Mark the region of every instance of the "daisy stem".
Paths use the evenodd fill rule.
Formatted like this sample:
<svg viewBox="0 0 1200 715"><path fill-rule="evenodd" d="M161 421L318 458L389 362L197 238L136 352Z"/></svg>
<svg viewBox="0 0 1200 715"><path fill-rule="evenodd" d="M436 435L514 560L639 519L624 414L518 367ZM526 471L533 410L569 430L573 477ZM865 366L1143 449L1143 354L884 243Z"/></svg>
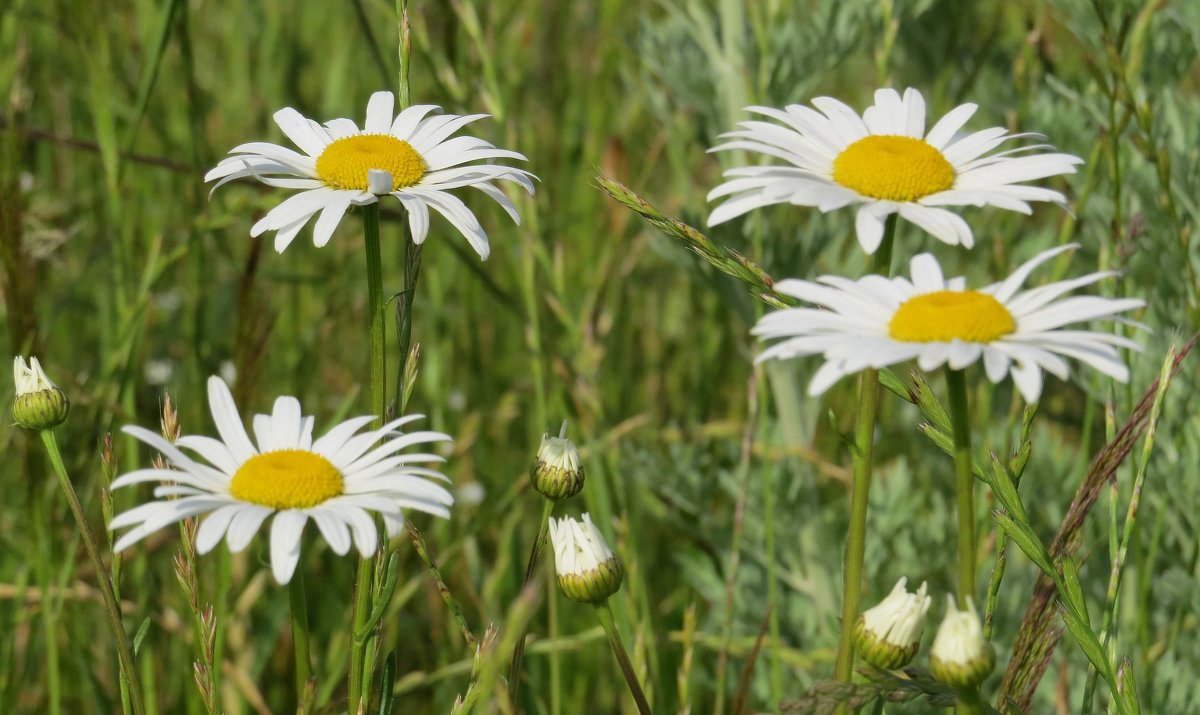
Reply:
<svg viewBox="0 0 1200 715"><path fill-rule="evenodd" d="M972 460L971 453L967 390L964 371L947 368L946 375L953 437L957 498L958 532L958 609L967 608L967 600L975 597L975 537Z"/></svg>
<svg viewBox="0 0 1200 715"><path fill-rule="evenodd" d="M301 568L297 568L288 586L289 600L292 622L293 645L295 660L295 672L297 708L301 709L306 703L307 698L308 682L311 676L310 653L310 637L308 623L308 612L304 580Z"/></svg>
<svg viewBox="0 0 1200 715"><path fill-rule="evenodd" d="M603 602L593 605L598 618L609 639L613 653L626 680L638 709L640 715L652 715L651 709L619 635L610 607L606 598Z"/></svg>
<svg viewBox="0 0 1200 715"><path fill-rule="evenodd" d="M949 408L953 437L957 500L958 534L958 584L957 605L960 610L965 610L974 599L976 570L975 557L976 543L975 539L974 480L970 439L970 424L968 410L968 398L964 370L946 369ZM974 715L982 712L977 687L961 688L954 712L966 715Z"/></svg>
<svg viewBox="0 0 1200 715"><path fill-rule="evenodd" d="M371 345L370 362L371 396L371 410L377 416L374 424L377 429L383 424L386 408L384 331L384 311L385 305L382 283L382 262L380 240L379 202L363 206L364 246L366 254ZM357 715L363 692L364 677L368 676L364 668L367 651L370 646L369 640L356 644L353 637L367 621L372 609L371 600L375 558L371 556L359 558L354 593L349 671L348 708L350 715Z"/></svg>
<svg viewBox="0 0 1200 715"><path fill-rule="evenodd" d="M120 670L129 690L133 712L137 715L144 715L145 709L140 682L134 663L133 656L106 567L101 559L96 541L88 523L86 515L64 465L53 430L42 430L40 434L80 532L87 554L96 573L97 581L109 620L118 654Z"/></svg>
<svg viewBox="0 0 1200 715"><path fill-rule="evenodd" d="M523 591L529 588L536 574L540 553L545 543L547 537L549 520L553 512L554 502L549 499L544 499L539 529L528 560L523 583ZM514 709L517 709L517 699L519 688L526 633L522 632L518 637L515 644L510 665L508 680L509 697Z"/></svg>
<svg viewBox="0 0 1200 715"><path fill-rule="evenodd" d="M857 619L862 584L874 434L876 424L879 395L878 370L869 368L861 371L859 388L859 402L855 432L855 444L851 493L851 509L849 531L845 555L842 618L835 672L835 680L850 683L853 675L854 651L853 634ZM896 225L896 214L887 217L881 243L873 257L872 273L890 276L892 248Z"/></svg>

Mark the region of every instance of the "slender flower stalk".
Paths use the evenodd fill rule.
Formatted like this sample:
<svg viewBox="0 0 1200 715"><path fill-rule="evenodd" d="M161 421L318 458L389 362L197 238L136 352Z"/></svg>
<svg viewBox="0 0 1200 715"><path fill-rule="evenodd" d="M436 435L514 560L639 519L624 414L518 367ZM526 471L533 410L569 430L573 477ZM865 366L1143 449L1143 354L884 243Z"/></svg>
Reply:
<svg viewBox="0 0 1200 715"><path fill-rule="evenodd" d="M960 611L968 610L974 615L973 605L975 592L976 554L974 491L967 389L963 370L957 370L947 367L946 374L954 453L958 535L957 606ZM955 707L955 712L961 715L974 715L981 712L977 684L970 684L960 688L960 697Z"/></svg>
<svg viewBox="0 0 1200 715"><path fill-rule="evenodd" d="M141 686L130 645L108 573L100 556L96 540L88 523L86 515L64 465L53 430L45 429L40 434L80 532L88 557L97 576L97 581L117 650L122 679L129 692L132 708L135 715L144 715L145 707Z"/></svg>
<svg viewBox="0 0 1200 715"><path fill-rule="evenodd" d="M297 707L305 705L308 683L311 676L310 643L307 602L302 568L298 569L289 583L289 600L292 623L293 646L295 662L295 676Z"/></svg>
<svg viewBox="0 0 1200 715"><path fill-rule="evenodd" d="M960 610L966 608L969 600L974 600L976 567L975 551L976 547L975 534L974 489L967 390L963 371L947 368L946 375L953 437L957 500L958 534L958 588L957 603Z"/></svg>
<svg viewBox="0 0 1200 715"><path fill-rule="evenodd" d="M386 409L386 384L384 308L385 304L382 283L382 260L380 243L379 206L377 202L363 207L364 246L367 265L368 299L370 344L371 411L379 416L374 423L375 429L382 425ZM366 625L372 611L373 579L376 558L372 555L359 558L354 592L349 673L349 714L356 715L365 691L364 678L368 676L364 667L371 639L358 642L352 637Z"/></svg>
<svg viewBox="0 0 1200 715"><path fill-rule="evenodd" d="M859 402L855 433L850 523L844 563L844 579L841 627L834 679L849 683L853 675L855 627L859 616L858 611L862 585L866 535L866 525L873 453L873 440L876 425L879 393L878 370L869 367L860 375ZM882 242L873 257L873 272L885 276L890 275L891 257L897 218L892 215L887 218Z"/></svg>
<svg viewBox="0 0 1200 715"><path fill-rule="evenodd" d="M652 711L620 637L607 598L603 602L592 604L599 620L608 637L611 648L631 692L640 715L651 715Z"/></svg>
<svg viewBox="0 0 1200 715"><path fill-rule="evenodd" d="M529 588L536 574L540 553L547 539L549 524L554 509L554 502L548 498L544 500L539 529L530 553L525 572L523 584L523 590ZM510 663L508 685L510 702L516 707L519 691L525 640L525 632L516 641Z"/></svg>

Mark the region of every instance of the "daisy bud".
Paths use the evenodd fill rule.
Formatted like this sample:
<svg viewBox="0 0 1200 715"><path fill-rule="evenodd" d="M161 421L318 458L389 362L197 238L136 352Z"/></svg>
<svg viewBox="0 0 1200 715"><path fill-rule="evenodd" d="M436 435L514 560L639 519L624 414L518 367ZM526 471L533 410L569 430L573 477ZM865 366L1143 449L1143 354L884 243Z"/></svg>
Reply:
<svg viewBox="0 0 1200 715"><path fill-rule="evenodd" d="M932 672L938 681L957 688L971 687L983 681L994 668L995 658L993 647L983 638L982 626L972 600L968 598L967 611L959 611L952 597L948 597L948 612L937 633L932 647L930 664Z"/></svg>
<svg viewBox="0 0 1200 715"><path fill-rule="evenodd" d="M889 594L876 606L864 612L857 622L855 633L857 650L868 663L883 670L896 670L908 664L915 655L919 647L926 613L931 603L931 598L926 593L926 585L924 581L914 594L906 591L906 578L901 578Z"/></svg>
<svg viewBox="0 0 1200 715"><path fill-rule="evenodd" d="M70 404L66 394L50 380L42 369L36 357L31 357L27 365L23 357L14 357L14 379L16 394L12 410L13 417L17 424L27 429L38 431L50 429L62 423L69 413Z"/></svg>
<svg viewBox="0 0 1200 715"><path fill-rule="evenodd" d="M604 538L590 519L590 515L585 513L582 523L570 517L550 520L549 531L555 557L555 563L559 587L569 599L586 603L599 603L618 591L623 579L623 570L620 562L609 548Z"/></svg>
<svg viewBox="0 0 1200 715"><path fill-rule="evenodd" d="M548 499L556 501L574 496L582 490L584 482L584 472L576 446L563 436L555 437L544 435L535 460L530 470L530 475L536 490Z"/></svg>

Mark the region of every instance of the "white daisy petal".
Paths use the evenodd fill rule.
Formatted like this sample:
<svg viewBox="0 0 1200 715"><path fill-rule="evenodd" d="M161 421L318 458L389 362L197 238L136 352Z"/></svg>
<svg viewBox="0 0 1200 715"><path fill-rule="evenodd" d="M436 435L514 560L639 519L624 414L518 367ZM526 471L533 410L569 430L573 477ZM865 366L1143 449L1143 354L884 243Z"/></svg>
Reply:
<svg viewBox="0 0 1200 715"><path fill-rule="evenodd" d="M957 107L942 117L934 126L925 137L925 142L938 149L944 149L946 145L974 114L979 106L970 102Z"/></svg>
<svg viewBox="0 0 1200 715"><path fill-rule="evenodd" d="M925 138L925 103L921 94L913 88L907 88L902 99L904 129L903 134L917 139Z"/></svg>
<svg viewBox="0 0 1200 715"><path fill-rule="evenodd" d="M394 117L394 95L389 91L380 91L372 94L368 102L364 127L364 133L379 134L386 134L390 132Z"/></svg>
<svg viewBox="0 0 1200 715"><path fill-rule="evenodd" d="M407 195L415 195L449 221L467 240L483 261L490 255L490 247L486 233L474 215L459 198L446 192L414 188L406 191Z"/></svg>
<svg viewBox="0 0 1200 715"><path fill-rule="evenodd" d="M895 212L894 206L886 202L877 202L864 205L859 209L856 215L856 234L859 242L863 249L868 255L873 255L881 243L885 227L885 220L888 215Z"/></svg>
<svg viewBox="0 0 1200 715"><path fill-rule="evenodd" d="M413 105L400 112L391 126L390 135L402 140L408 140L413 132L426 116L432 112L440 111L440 107L436 105Z"/></svg>
<svg viewBox="0 0 1200 715"><path fill-rule="evenodd" d="M272 521L270 536L270 549L272 573L277 583L286 584L290 581L298 562L301 550L301 536L308 517L302 512L291 510L277 512Z"/></svg>
<svg viewBox="0 0 1200 715"><path fill-rule="evenodd" d="M343 556L347 554L352 544L349 530L345 522L337 517L320 509L315 509L308 513L317 525L323 536L335 553Z"/></svg>
<svg viewBox="0 0 1200 715"><path fill-rule="evenodd" d="M356 196L356 192L340 192L322 209L314 229L313 242L316 247L323 247L328 243L341 220Z"/></svg>
<svg viewBox="0 0 1200 715"><path fill-rule="evenodd" d="M233 503L221 507L211 512L201 523L196 534L196 551L200 554L207 554L218 544L225 535L235 515L244 508L241 504Z"/></svg>
<svg viewBox="0 0 1200 715"><path fill-rule="evenodd" d="M914 204L902 204L899 212L902 217L925 230L936 238L950 245L962 245L968 248L973 247L973 235L969 226L961 217L946 210Z"/></svg>
<svg viewBox="0 0 1200 715"><path fill-rule="evenodd" d="M288 226L299 220L304 219L321 210L338 192L333 189L323 186L317 188L304 191L289 198L271 210L252 226L250 236L255 237L269 230L277 230Z"/></svg>
<svg viewBox="0 0 1200 715"><path fill-rule="evenodd" d="M311 213L288 225L281 228L277 231L273 244L276 252L281 253L287 248L311 218Z"/></svg>
<svg viewBox="0 0 1200 715"><path fill-rule="evenodd" d="M945 290L945 280L940 267L935 257L927 252L913 257L910 262L910 270L913 285L919 293L930 293Z"/></svg>
<svg viewBox="0 0 1200 715"><path fill-rule="evenodd" d="M1007 375L1009 366L1009 359L1005 353L992 347L988 346L984 348L983 359L986 373L989 380L993 383L997 383Z"/></svg>
<svg viewBox="0 0 1200 715"><path fill-rule="evenodd" d="M1034 362L1014 362L1010 372L1015 384L1025 400L1030 403L1035 402L1039 399L1043 381L1041 370Z"/></svg>
<svg viewBox="0 0 1200 715"><path fill-rule="evenodd" d="M274 513L272 509L261 505L251 504L244 504L242 509L235 514L227 530L226 540L228 548L231 553L239 553L247 547L251 540L267 517Z"/></svg>
<svg viewBox="0 0 1200 715"><path fill-rule="evenodd" d="M332 139L337 140L361 133L359 128L353 120L346 118L338 118L325 122L325 126Z"/></svg>
<svg viewBox="0 0 1200 715"><path fill-rule="evenodd" d="M312 157L318 157L328 143L314 131L308 120L295 109L288 107L275 112L274 118L278 126L291 141Z"/></svg>
<svg viewBox="0 0 1200 715"><path fill-rule="evenodd" d="M810 382L808 389L808 396L815 397L821 395L834 384L847 374L842 368L840 364L833 361L827 361L816 372Z"/></svg>

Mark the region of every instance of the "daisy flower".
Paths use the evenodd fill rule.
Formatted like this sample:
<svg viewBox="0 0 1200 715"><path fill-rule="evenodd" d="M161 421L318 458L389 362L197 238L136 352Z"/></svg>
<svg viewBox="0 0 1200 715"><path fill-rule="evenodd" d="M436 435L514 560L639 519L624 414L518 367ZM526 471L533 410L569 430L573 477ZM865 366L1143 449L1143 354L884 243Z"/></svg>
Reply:
<svg viewBox="0 0 1200 715"><path fill-rule="evenodd" d="M763 338L784 338L761 354L759 360L821 354L826 360L810 382L809 395L820 395L842 377L868 368L879 368L915 358L921 370L930 371L944 364L960 370L982 358L987 377L995 384L1010 373L1019 391L1029 403L1039 399L1043 369L1066 381L1070 372L1065 358L1073 358L1123 383L1129 379L1128 369L1121 360L1117 348L1141 349L1137 343L1116 334L1062 328L1070 324L1096 320L1115 320L1120 313L1144 306L1142 299L1114 299L1092 296L1061 296L1110 276L1113 272L1098 272L1024 291L1020 288L1036 266L1078 245L1070 244L1040 253L1001 282L976 290L966 290L964 277L945 279L934 256L922 253L911 260L911 280L870 275L857 280L827 275L814 282L793 279L777 282L777 291L825 309L799 308L776 310L764 316L751 332Z"/></svg>
<svg viewBox="0 0 1200 715"><path fill-rule="evenodd" d="M359 433L374 417L357 417L339 424L314 441L312 416L302 416L300 402L292 397L278 397L272 415L259 414L252 419L257 446L249 439L226 383L213 376L207 381L210 407L220 439L189 434L171 444L153 431L129 425L123 431L160 452L175 469L143 469L123 475L112 482L113 489L148 482L159 482L153 494L157 499L116 515L108 526L112 530L133 526L118 539L113 551L123 551L148 535L188 517L207 514L196 535L197 552L209 553L224 537L231 552L244 550L266 519L273 516L270 529L270 561L275 579L282 584L289 582L300 556L302 532L310 517L335 554L346 555L353 543L364 558L374 553L379 539L371 512L382 514L390 537L403 525L402 507L446 517L453 498L446 489L428 478L448 481L441 473L420 464L444 461L440 456L426 453L400 453L411 446L451 440L446 434L428 431L401 433L397 429L423 417L408 415L369 432ZM194 460L178 448L189 449L208 463Z"/></svg>
<svg viewBox="0 0 1200 715"><path fill-rule="evenodd" d="M252 142L236 146L227 157L205 175L205 181L219 180L214 188L249 175L270 186L302 190L268 212L251 229L250 236L276 230L275 249L282 253L314 215L318 214L313 235L314 245L324 247L349 207L374 203L387 193L397 198L407 211L414 242L421 245L428 233L431 207L463 234L483 260L490 252L487 235L470 209L448 190L470 185L496 201L519 226L520 218L515 206L493 182L510 181L533 193L532 173L499 164L469 162L502 158L525 160L524 156L472 136L449 137L468 124L489 115L432 114L441 109L434 105L414 105L395 115L392 92L375 92L369 100L363 129L348 118L333 119L322 125L289 107L275 112L274 119L282 131L304 153L266 142Z"/></svg>
<svg viewBox="0 0 1200 715"><path fill-rule="evenodd" d="M763 206L779 203L816 207L823 212L857 204L856 231L859 242L868 254L874 253L882 240L885 218L896 213L947 244L973 246L972 231L961 217L941 207L954 205L991 206L1031 214L1030 200L1065 203L1065 197L1057 191L1022 183L1052 176L1074 173L1080 158L1062 153L1032 153L1048 145L1025 146L998 153L988 154L1007 141L1036 135L1011 133L1000 127L965 134L958 132L978 108L976 104L963 104L951 111L926 132L926 108L921 94L910 87L902 97L893 89L876 90L875 103L861 117L844 103L826 96L811 100L816 110L795 103L782 110L752 105L747 110L781 122L743 121L739 129L722 135L731 140L710 151L741 150L757 152L786 161L792 166L771 165L734 168L725 172L726 181L709 192L708 200L731 197L710 213L708 225L713 226Z"/></svg>

